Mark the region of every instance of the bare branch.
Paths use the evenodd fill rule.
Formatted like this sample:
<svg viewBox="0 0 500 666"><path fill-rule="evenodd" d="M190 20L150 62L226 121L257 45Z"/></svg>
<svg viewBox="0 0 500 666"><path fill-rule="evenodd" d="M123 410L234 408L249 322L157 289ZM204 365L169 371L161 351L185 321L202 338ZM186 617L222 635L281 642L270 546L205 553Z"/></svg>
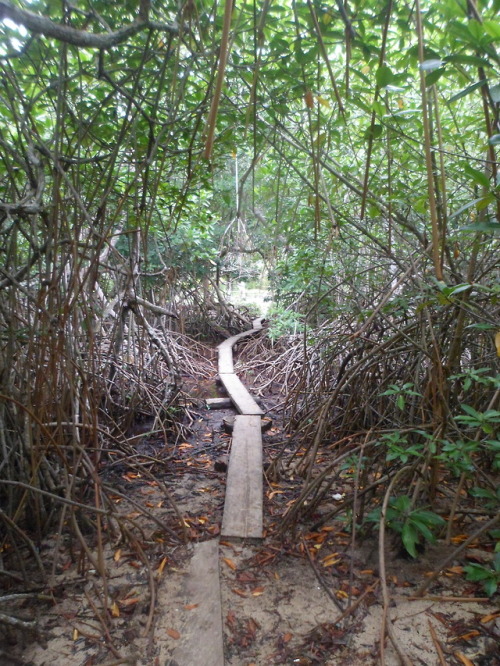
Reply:
<svg viewBox="0 0 500 666"><path fill-rule="evenodd" d="M23 26L32 33L44 35L76 46L85 48L108 49L124 41L145 29L157 30L177 34L179 30L175 24L169 24L140 19L113 32L101 34L95 34L73 28L69 26L59 24L43 16L38 15L32 12L15 7L5 0L0 0L0 20L7 18Z"/></svg>

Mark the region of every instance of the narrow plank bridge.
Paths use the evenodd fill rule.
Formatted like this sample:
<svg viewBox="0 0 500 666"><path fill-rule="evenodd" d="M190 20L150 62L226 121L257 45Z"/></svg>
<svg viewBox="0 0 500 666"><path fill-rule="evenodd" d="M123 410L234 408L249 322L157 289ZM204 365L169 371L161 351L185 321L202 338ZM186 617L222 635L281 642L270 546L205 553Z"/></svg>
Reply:
<svg viewBox="0 0 500 666"><path fill-rule="evenodd" d="M218 373L231 401L239 414L235 417L226 486L226 492L221 535L226 540L259 540L263 538L263 489L261 420L264 412L234 372L233 349L237 342L262 330L262 318L254 319L252 329L231 337L218 346ZM196 608L191 611L189 631L185 632L174 654L174 661L180 666L224 666L222 610L219 575L219 557L218 540L196 544L185 586L191 600L196 599Z"/></svg>

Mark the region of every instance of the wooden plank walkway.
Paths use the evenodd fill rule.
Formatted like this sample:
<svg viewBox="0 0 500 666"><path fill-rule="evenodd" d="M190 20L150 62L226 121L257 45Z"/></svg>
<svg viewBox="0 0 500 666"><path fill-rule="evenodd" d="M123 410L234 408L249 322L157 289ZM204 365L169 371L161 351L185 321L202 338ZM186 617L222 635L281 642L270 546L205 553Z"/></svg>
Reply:
<svg viewBox="0 0 500 666"><path fill-rule="evenodd" d="M234 372L233 358L233 346L241 339L253 335L262 330L262 322L264 318L261 317L254 320L253 323L253 328L231 337L227 339L218 346L218 368L219 374L232 373Z"/></svg>
<svg viewBox="0 0 500 666"><path fill-rule="evenodd" d="M231 400L240 414L245 415L256 415L261 416L265 413L259 406L243 384L236 374L232 373L220 374L220 378Z"/></svg>
<svg viewBox="0 0 500 666"><path fill-rule="evenodd" d="M219 360L218 358L219 376L230 398L240 415L235 418L227 479L226 494L221 534L226 538L259 539L263 538L263 488L261 418L264 412L234 372L233 355L233 347L241 339L261 331L263 318L254 319L252 329L231 337L218 346Z"/></svg>
<svg viewBox="0 0 500 666"><path fill-rule="evenodd" d="M258 318L253 321L253 328L231 337L226 340L218 346L218 364L219 376L231 400L240 414L260 415L264 414L263 410L259 407L253 398L234 372L233 353L233 348L236 343L243 338L253 335L262 330L262 324L263 318Z"/></svg>
<svg viewBox="0 0 500 666"><path fill-rule="evenodd" d="M261 420L260 416L254 415L241 415L235 417L231 450L228 471L225 502L221 533L222 537L253 538L261 539L263 535L263 488L262 455Z"/></svg>
<svg viewBox="0 0 500 666"><path fill-rule="evenodd" d="M238 340L258 332L262 327L262 317L253 322L253 328L228 339L218 346L218 364L220 377L233 404L241 414L235 418L228 470L224 510L221 533L225 539L263 539L263 486L261 417L264 413L234 372L233 347ZM224 666L222 608L219 575L219 556L218 539L196 544L183 591L183 598L190 607L189 622L184 624L173 654L173 662L179 666ZM213 399L212 406L217 407L218 401Z"/></svg>
<svg viewBox="0 0 500 666"><path fill-rule="evenodd" d="M189 612L189 623L182 627L181 636L173 654L174 662L181 666L224 666L222 612L219 573L219 545L216 539L195 544L195 552L192 558L183 591L183 603L188 604L192 608Z"/></svg>

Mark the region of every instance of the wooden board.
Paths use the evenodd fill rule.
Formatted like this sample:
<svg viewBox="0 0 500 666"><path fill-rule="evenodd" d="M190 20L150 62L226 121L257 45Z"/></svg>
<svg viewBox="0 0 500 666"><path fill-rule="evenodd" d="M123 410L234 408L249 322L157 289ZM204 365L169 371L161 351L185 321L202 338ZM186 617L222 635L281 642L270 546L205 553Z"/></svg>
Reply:
<svg viewBox="0 0 500 666"><path fill-rule="evenodd" d="M229 396L236 408L241 414L252 415L264 415L264 411L260 408L236 374L232 373L227 373L219 375L222 382Z"/></svg>
<svg viewBox="0 0 500 666"><path fill-rule="evenodd" d="M207 408L212 410L232 408L233 404L230 398L209 398L205 400Z"/></svg>
<svg viewBox="0 0 500 666"><path fill-rule="evenodd" d="M230 338L218 346L218 366L219 374L226 373L230 373L234 372L233 358L233 354L232 347L233 343L231 342L232 338Z"/></svg>
<svg viewBox="0 0 500 666"><path fill-rule="evenodd" d="M219 549L218 540L214 539L196 544L194 554L186 578L183 591L183 603L192 607L188 612L188 622L181 628L180 635L173 656L174 661L181 666L224 666L222 614L219 572Z"/></svg>
<svg viewBox="0 0 500 666"><path fill-rule="evenodd" d="M228 470L225 504L222 524L221 535L227 538L263 538L263 480L262 457L261 417L253 415L241 415L235 417L231 451Z"/></svg>
<svg viewBox="0 0 500 666"><path fill-rule="evenodd" d="M232 348L236 342L245 337L253 335L261 330L263 317L253 320L253 328L238 334L227 339L217 347L219 356L218 361L218 365L219 373L230 373L234 372Z"/></svg>

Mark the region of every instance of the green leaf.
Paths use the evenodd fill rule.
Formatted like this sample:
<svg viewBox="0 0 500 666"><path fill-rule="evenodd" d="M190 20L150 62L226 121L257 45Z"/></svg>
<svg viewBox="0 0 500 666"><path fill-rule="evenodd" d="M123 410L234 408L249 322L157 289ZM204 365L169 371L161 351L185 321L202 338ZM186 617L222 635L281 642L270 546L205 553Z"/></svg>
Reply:
<svg viewBox="0 0 500 666"><path fill-rule="evenodd" d="M427 75L426 75L425 79L425 83L427 87L429 87L435 84L441 77L445 72L445 67L434 70Z"/></svg>
<svg viewBox="0 0 500 666"><path fill-rule="evenodd" d="M466 579L475 582L479 581L483 581L491 577L491 572L487 568L482 565L475 563L463 567L466 574Z"/></svg>
<svg viewBox="0 0 500 666"><path fill-rule="evenodd" d="M389 67L385 65L381 65L378 69L376 73L376 83L378 88L383 88L391 84L394 80L394 75L392 71Z"/></svg>
<svg viewBox="0 0 500 666"><path fill-rule="evenodd" d="M449 218L450 220L460 215L460 214L473 207L480 201L484 198L480 197L462 206L456 211L451 214L450 214Z"/></svg>
<svg viewBox="0 0 500 666"><path fill-rule="evenodd" d="M500 223L490 222L481 222L479 223L474 223L457 229L458 232L473 232L475 233L480 232L495 233L500 234ZM492 326L491 328L497 328Z"/></svg>
<svg viewBox="0 0 500 666"><path fill-rule="evenodd" d="M472 84L468 86L464 89L454 95L450 99L449 97L448 103L452 103L470 94L479 88L485 85L487 81L486 80L482 80Z"/></svg>
<svg viewBox="0 0 500 666"><path fill-rule="evenodd" d="M417 518L412 515L410 520L415 530L421 534L426 540L432 543L435 542L435 538L428 526L426 522L418 520Z"/></svg>
<svg viewBox="0 0 500 666"><path fill-rule="evenodd" d="M413 558L417 558L416 546L418 542L418 535L417 531L413 525L408 521L403 527L402 533L401 535L403 543L407 551Z"/></svg>
<svg viewBox="0 0 500 666"><path fill-rule="evenodd" d="M495 495L491 490L478 487L475 487L470 490L470 494L474 497L484 498L492 500L493 499L497 499Z"/></svg>
<svg viewBox="0 0 500 666"><path fill-rule="evenodd" d="M488 60L478 56L463 54L456 54L454 55L446 56L443 58L444 62L448 63L466 64L476 66L483 66L481 67L491 66Z"/></svg>
<svg viewBox="0 0 500 666"><path fill-rule="evenodd" d="M469 175L475 182L488 189L489 189L490 185L490 181L487 175L483 172L473 167L467 162L463 162L462 167L467 175Z"/></svg>
<svg viewBox="0 0 500 666"><path fill-rule="evenodd" d="M483 197L482 196L476 204L476 209L479 211L485 209L485 208L496 200L494 195L491 193Z"/></svg>
<svg viewBox="0 0 500 666"><path fill-rule="evenodd" d="M419 522L434 526L442 526L446 521L439 515L429 510L423 509L419 509L412 513L412 519Z"/></svg>
<svg viewBox="0 0 500 666"><path fill-rule="evenodd" d="M366 140L370 140L370 139L374 140L378 138L382 135L383 130L383 126L377 124L372 127L371 126L367 128L364 134L364 139Z"/></svg>
<svg viewBox="0 0 500 666"><path fill-rule="evenodd" d="M466 413L478 420L481 420L482 415L473 408L470 406L462 403L461 407Z"/></svg>
<svg viewBox="0 0 500 666"><path fill-rule="evenodd" d="M447 294L448 296L464 292L469 290L473 287L471 286L473 285L466 283L458 285L449 288L449 292Z"/></svg>
<svg viewBox="0 0 500 666"><path fill-rule="evenodd" d="M486 594L490 597L494 595L498 587L498 583L495 579L491 578L484 582L484 587Z"/></svg>
<svg viewBox="0 0 500 666"><path fill-rule="evenodd" d="M491 20L485 20L482 24L484 29L487 34L495 39L500 39L500 22Z"/></svg>

